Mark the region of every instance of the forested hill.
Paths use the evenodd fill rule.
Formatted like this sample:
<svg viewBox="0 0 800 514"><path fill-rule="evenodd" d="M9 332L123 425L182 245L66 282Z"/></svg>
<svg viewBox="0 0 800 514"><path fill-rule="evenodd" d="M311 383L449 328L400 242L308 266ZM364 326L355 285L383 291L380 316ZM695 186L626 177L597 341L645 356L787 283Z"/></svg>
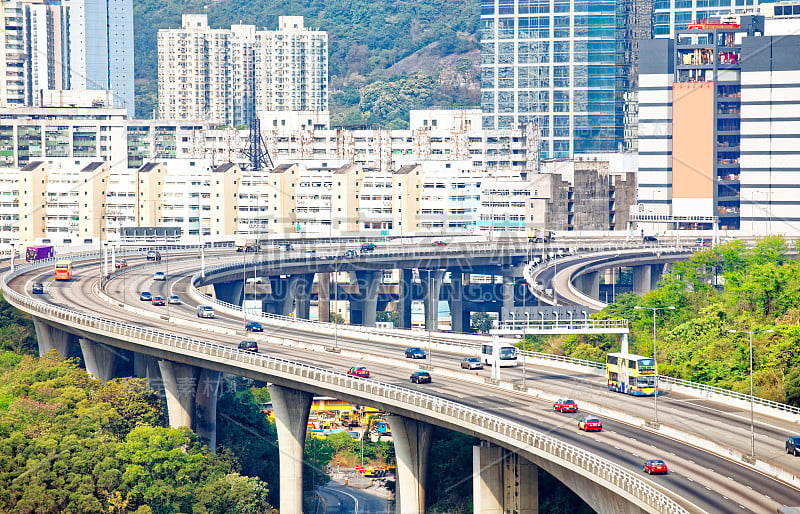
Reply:
<svg viewBox="0 0 800 514"><path fill-rule="evenodd" d="M163 28L179 28L183 13L207 13L211 28L227 28L240 22L275 31L279 15L298 15L304 17L306 26L327 31L329 36L331 108L334 124L377 124L394 128L403 127L409 108L437 106L476 106L479 100L477 32L479 13L477 1L429 0L222 0L134 0L137 113L138 117L150 117L157 102L157 30Z"/></svg>

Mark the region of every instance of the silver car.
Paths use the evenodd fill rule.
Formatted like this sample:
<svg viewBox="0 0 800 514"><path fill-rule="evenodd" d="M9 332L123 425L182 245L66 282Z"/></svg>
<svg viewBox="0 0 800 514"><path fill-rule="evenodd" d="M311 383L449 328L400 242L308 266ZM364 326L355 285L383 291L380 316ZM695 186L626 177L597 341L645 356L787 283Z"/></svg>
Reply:
<svg viewBox="0 0 800 514"><path fill-rule="evenodd" d="M461 362L461 368L470 370L475 369L483 369L483 365L478 357L465 357Z"/></svg>

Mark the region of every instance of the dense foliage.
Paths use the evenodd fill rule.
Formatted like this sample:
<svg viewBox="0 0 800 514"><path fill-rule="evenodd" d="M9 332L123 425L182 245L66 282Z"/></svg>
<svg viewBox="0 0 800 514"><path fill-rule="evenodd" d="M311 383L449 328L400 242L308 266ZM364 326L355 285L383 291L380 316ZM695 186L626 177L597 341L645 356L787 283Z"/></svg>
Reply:
<svg viewBox="0 0 800 514"><path fill-rule="evenodd" d="M800 405L800 266L800 262L786 257L786 243L780 237L767 237L750 247L739 241L733 241L701 251L689 261L677 263L662 278L657 289L640 298L630 294L621 296L595 317L626 318L631 322L631 351L644 355L653 355L653 307L675 306L675 310L659 310L656 318L659 371L663 374L744 392L749 388L749 338L747 334L729 333L729 330L746 331L774 330L776 332L753 335L755 392L758 396ZM619 343L608 336L562 338L558 340L528 339L531 348L601 361L607 351L619 348Z"/></svg>
<svg viewBox="0 0 800 514"><path fill-rule="evenodd" d="M0 295L0 351L11 351L18 354L25 354L34 355L38 352L34 327L30 316L14 308L7 302L3 300L2 295Z"/></svg>
<svg viewBox="0 0 800 514"><path fill-rule="evenodd" d="M212 28L229 28L231 24L244 23L275 30L279 16L304 16L306 26L328 31L332 122L337 125L377 124L399 129L406 124L408 109L433 106L476 106L479 96L477 45L478 2L459 3L457 10L446 0L369 1L365 0L307 1L268 0L263 2L251 0L223 0L214 2L163 0L134 0L134 13L137 116L149 118L156 107L157 77L157 29L179 27L183 13L207 13Z"/></svg>
<svg viewBox="0 0 800 514"><path fill-rule="evenodd" d="M63 361L50 354L42 359L5 352L0 355L0 484L0 512L219 512L252 513L270 511L265 482L237 474L226 459L208 453L190 430L163 428L162 407L156 394L140 379L117 380L104 384L92 379L72 361Z"/></svg>

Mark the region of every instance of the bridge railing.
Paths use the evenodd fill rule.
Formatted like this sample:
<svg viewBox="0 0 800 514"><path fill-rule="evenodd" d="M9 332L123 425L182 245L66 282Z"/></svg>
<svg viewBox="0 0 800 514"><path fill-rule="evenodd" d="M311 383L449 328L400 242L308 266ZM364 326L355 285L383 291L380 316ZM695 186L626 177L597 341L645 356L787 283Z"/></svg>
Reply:
<svg viewBox="0 0 800 514"><path fill-rule="evenodd" d="M714 386L706 385L668 376L658 375L659 386L663 388L663 384L668 384L678 386L692 390L698 397L703 397L705 392L709 395L718 395L738 400L749 403L752 401L754 404L783 412L800 415L800 407L786 404L746 394Z"/></svg>
<svg viewBox="0 0 800 514"><path fill-rule="evenodd" d="M522 333L527 329L539 331L574 331L577 333L590 330L598 331L603 330L628 331L628 319L609 319L557 320L513 319L498 322L496 328L500 330L513 330Z"/></svg>
<svg viewBox="0 0 800 514"><path fill-rule="evenodd" d="M136 326L41 302L8 287L9 280L27 270L49 264L39 262L21 266L14 272L9 272L3 277L2 291L8 301L34 315L39 314L66 324L129 341L147 342L169 347L184 354L189 353L211 359L221 358L230 363L238 363L272 376L279 375L299 382L326 385L332 389L351 393L355 391L384 401L393 400L396 406L441 419L457 420L462 427L467 424L486 436L512 443L514 447L525 450L557 463L565 462L629 495L655 511L670 514L689 513L680 504L633 473L612 462L540 432L505 419L462 404L405 388L372 380L350 377L344 373L284 359L240 350L232 347ZM84 255L88 258L97 258L99 253Z"/></svg>

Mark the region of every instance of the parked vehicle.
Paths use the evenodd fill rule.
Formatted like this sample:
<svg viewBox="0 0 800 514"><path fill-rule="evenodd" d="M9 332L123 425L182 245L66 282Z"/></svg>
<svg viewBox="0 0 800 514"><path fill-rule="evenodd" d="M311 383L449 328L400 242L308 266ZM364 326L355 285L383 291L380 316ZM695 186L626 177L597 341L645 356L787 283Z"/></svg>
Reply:
<svg viewBox="0 0 800 514"><path fill-rule="evenodd" d="M197 316L200 318L215 318L215 315L213 307L209 305L197 305Z"/></svg>
<svg viewBox="0 0 800 514"><path fill-rule="evenodd" d="M432 378L429 372L425 371L415 371L410 377L410 382L419 384L423 383L432 383Z"/></svg>
<svg viewBox="0 0 800 514"><path fill-rule="evenodd" d="M31 246L27 247L25 257L27 262L37 261L54 257L54 247L51 245L38 245L36 246Z"/></svg>

